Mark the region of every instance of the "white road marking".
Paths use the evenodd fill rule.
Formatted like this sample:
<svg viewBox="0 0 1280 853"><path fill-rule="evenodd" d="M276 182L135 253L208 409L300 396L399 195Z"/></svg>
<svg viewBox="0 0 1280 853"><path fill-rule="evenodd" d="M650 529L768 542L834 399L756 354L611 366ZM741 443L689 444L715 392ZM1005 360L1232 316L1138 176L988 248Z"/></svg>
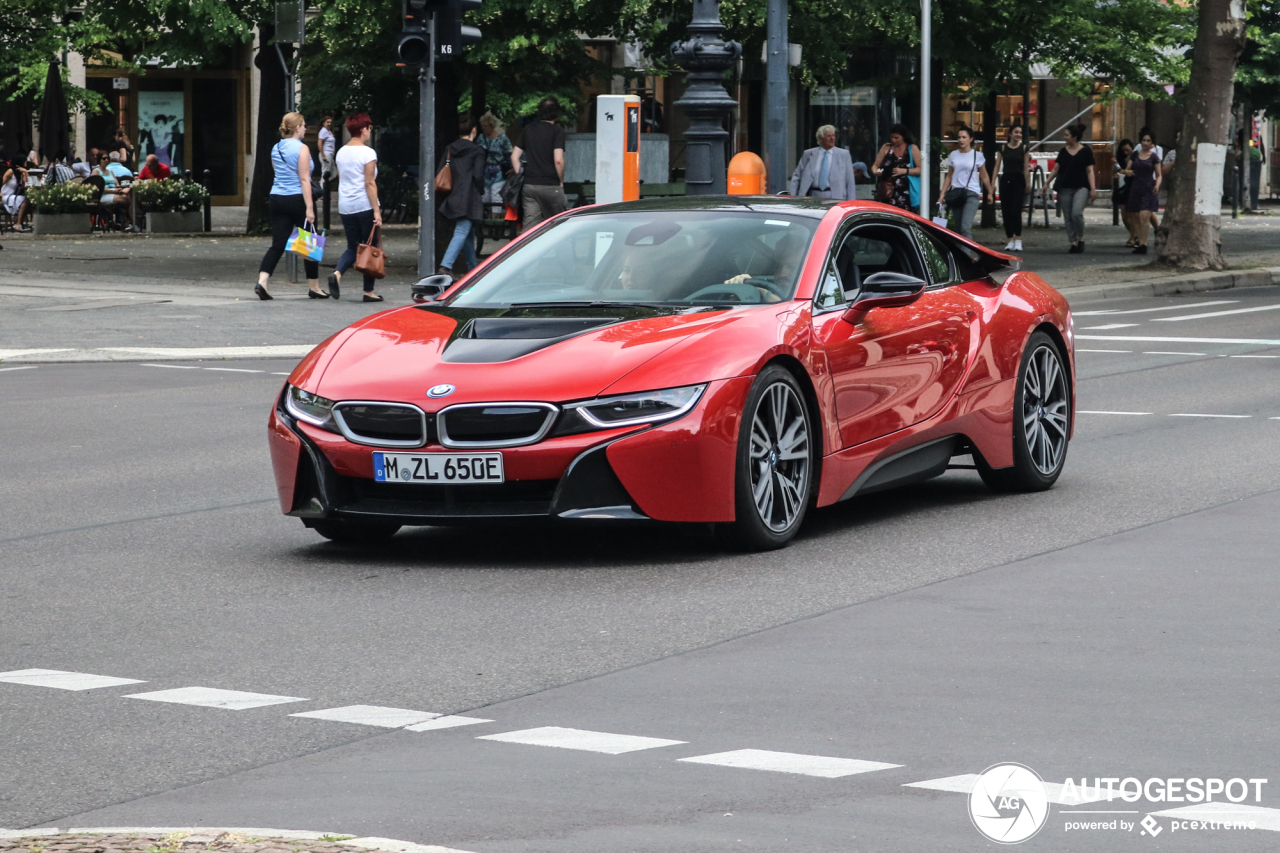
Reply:
<svg viewBox="0 0 1280 853"><path fill-rule="evenodd" d="M409 731L419 732L439 730L477 724L494 722L493 720L454 715L445 715L429 721L404 727Z"/></svg>
<svg viewBox="0 0 1280 853"><path fill-rule="evenodd" d="M1280 310L1280 304L1271 305L1195 314L1173 317L1153 318L1152 322L1173 322L1233 315L1275 310Z"/></svg>
<svg viewBox="0 0 1280 853"><path fill-rule="evenodd" d="M967 774L907 784L903 786L956 793L969 794L978 778L978 774ZM1102 801L1108 799L1106 789L1083 788L1087 793L1074 794L1068 799L1063 797L1063 784L1046 782L1045 787L1049 801L1059 805L1071 806Z"/></svg>
<svg viewBox="0 0 1280 853"><path fill-rule="evenodd" d="M1154 413L1147 412L1112 411L1080 410L1077 410L1077 414L1119 415L1138 416L1150 415Z"/></svg>
<svg viewBox="0 0 1280 853"><path fill-rule="evenodd" d="M1270 359L1280 358L1280 355L1232 355L1231 358L1247 358Z"/></svg>
<svg viewBox="0 0 1280 853"><path fill-rule="evenodd" d="M192 705L233 710L243 710L267 706L308 700L302 698L253 693L195 686L191 687L128 695L123 698L133 698L161 702Z"/></svg>
<svg viewBox="0 0 1280 853"><path fill-rule="evenodd" d="M1264 346L1280 346L1280 340L1270 339L1205 338L1201 337L1168 337L1134 336L1090 335L1076 334L1076 340L1082 340L1140 342L1236 344Z"/></svg>
<svg viewBox="0 0 1280 853"><path fill-rule="evenodd" d="M389 728L401 728L412 724L421 723L442 716L436 713L368 705L355 705L291 714L291 717L309 718Z"/></svg>
<svg viewBox="0 0 1280 853"><path fill-rule="evenodd" d="M177 365L162 364L143 363L138 366L143 366L170 369L201 369L197 366Z"/></svg>
<svg viewBox="0 0 1280 853"><path fill-rule="evenodd" d="M409 842L377 837L364 837L336 842L338 845L398 853L468 853L466 851L434 845L423 845Z"/></svg>
<svg viewBox="0 0 1280 853"><path fill-rule="evenodd" d="M477 737L486 740L598 752L615 755L635 751L687 743L683 741L598 732L558 727L542 727Z"/></svg>
<svg viewBox="0 0 1280 853"><path fill-rule="evenodd" d="M74 672L40 669L27 669L0 673L0 682L78 691L130 684L147 683L143 680L112 677Z"/></svg>
<svg viewBox="0 0 1280 853"><path fill-rule="evenodd" d="M264 373L264 370L227 368L206 367L202 369L213 371L232 372L251 373Z"/></svg>
<svg viewBox="0 0 1280 853"><path fill-rule="evenodd" d="M1134 327L1140 325L1136 323L1118 323L1102 325L1082 327L1083 330L1095 330L1095 331Z"/></svg>
<svg viewBox="0 0 1280 853"><path fill-rule="evenodd" d="M1132 353L1132 350L1095 349L1086 349L1078 348L1074 351L1079 352L1110 353Z"/></svg>
<svg viewBox="0 0 1280 853"><path fill-rule="evenodd" d="M274 372L270 374L272 375L283 376L287 376L291 375L290 372Z"/></svg>
<svg viewBox="0 0 1280 853"><path fill-rule="evenodd" d="M37 369L38 365L32 365L28 366L10 367L4 368L0 368L0 372L4 372L21 370L32 369Z"/></svg>
<svg viewBox="0 0 1280 853"><path fill-rule="evenodd" d="M1141 354L1170 355L1206 356L1206 353L1175 351L1145 351Z"/></svg>
<svg viewBox="0 0 1280 853"><path fill-rule="evenodd" d="M728 752L678 759L684 762L780 772L828 778L834 778L899 767L903 765L871 761L780 752L752 749L743 749Z"/></svg>
<svg viewBox="0 0 1280 853"><path fill-rule="evenodd" d="M1181 310L1185 310L1189 308L1201 308L1226 304L1236 304L1240 300L1219 300L1193 304L1185 304L1151 308L1123 310L1106 309L1100 310L1077 312L1072 312L1073 316L1122 315Z"/></svg>
<svg viewBox="0 0 1280 853"><path fill-rule="evenodd" d="M1280 809L1221 802L1212 802L1151 812L1157 816L1170 817L1181 820L1197 820L1224 823L1255 823L1257 829L1280 832Z"/></svg>
<svg viewBox="0 0 1280 853"><path fill-rule="evenodd" d="M1237 419L1247 419L1253 417L1248 415L1216 414L1194 413L1174 413L1167 416L1174 417L1193 417L1214 418Z"/></svg>

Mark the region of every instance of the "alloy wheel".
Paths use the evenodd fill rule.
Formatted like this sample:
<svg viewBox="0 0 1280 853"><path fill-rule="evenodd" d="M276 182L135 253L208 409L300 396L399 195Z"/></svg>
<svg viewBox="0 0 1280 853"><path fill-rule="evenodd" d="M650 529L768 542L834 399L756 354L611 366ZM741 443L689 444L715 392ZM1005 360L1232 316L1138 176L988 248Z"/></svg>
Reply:
<svg viewBox="0 0 1280 853"><path fill-rule="evenodd" d="M1040 473L1044 475L1053 474L1062 462L1068 442L1069 397L1065 373L1056 349L1043 344L1033 352L1023 379L1023 411L1024 435L1030 459Z"/></svg>
<svg viewBox="0 0 1280 853"><path fill-rule="evenodd" d="M800 515L808 498L810 469L809 427L803 402L789 383L775 382L761 395L753 416L750 440L749 465L753 501L760 518L769 529L779 532L789 529Z"/></svg>

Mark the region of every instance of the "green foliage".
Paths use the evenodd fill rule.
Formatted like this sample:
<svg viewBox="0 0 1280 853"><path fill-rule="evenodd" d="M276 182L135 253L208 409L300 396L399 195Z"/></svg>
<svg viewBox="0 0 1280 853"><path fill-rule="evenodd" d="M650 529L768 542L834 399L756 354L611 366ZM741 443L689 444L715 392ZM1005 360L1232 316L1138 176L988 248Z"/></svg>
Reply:
<svg viewBox="0 0 1280 853"><path fill-rule="evenodd" d="M86 213L91 203L98 199L98 189L91 185L66 182L47 186L28 188L27 197L37 212L45 214L74 213Z"/></svg>
<svg viewBox="0 0 1280 853"><path fill-rule="evenodd" d="M1248 40L1240 58L1235 77L1235 99L1248 104L1251 110L1280 110L1280 3L1275 0L1250 0L1247 9L1249 15L1247 34Z"/></svg>
<svg viewBox="0 0 1280 853"><path fill-rule="evenodd" d="M205 187L199 184L174 178L159 180L150 180L134 183L131 190L139 205L143 210L156 212L179 211L183 212L200 210L209 193Z"/></svg>

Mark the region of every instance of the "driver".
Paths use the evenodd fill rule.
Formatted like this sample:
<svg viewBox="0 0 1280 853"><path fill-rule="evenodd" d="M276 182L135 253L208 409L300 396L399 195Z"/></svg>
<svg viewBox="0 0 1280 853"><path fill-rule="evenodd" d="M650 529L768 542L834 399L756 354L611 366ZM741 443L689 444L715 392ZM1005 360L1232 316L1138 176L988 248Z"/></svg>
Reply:
<svg viewBox="0 0 1280 853"><path fill-rule="evenodd" d="M806 237L798 231L792 231L783 236L774 248L775 265L772 279L773 289L756 285L763 302L781 302L783 297L775 290L784 292L792 287L799 272ZM754 278L750 273L742 273L725 280L725 284L742 284Z"/></svg>

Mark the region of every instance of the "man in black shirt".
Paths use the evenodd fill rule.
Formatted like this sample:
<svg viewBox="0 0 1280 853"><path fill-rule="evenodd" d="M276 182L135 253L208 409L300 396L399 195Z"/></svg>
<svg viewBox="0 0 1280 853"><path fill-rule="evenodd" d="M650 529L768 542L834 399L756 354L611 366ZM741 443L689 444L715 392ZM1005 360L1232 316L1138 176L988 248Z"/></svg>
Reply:
<svg viewBox="0 0 1280 853"><path fill-rule="evenodd" d="M563 189L565 136L564 128L555 123L560 111L560 105L555 97L546 97L538 104L538 121L525 127L511 155L511 161L514 171L524 173L523 188L523 220L526 228L564 211L567 206Z"/></svg>

